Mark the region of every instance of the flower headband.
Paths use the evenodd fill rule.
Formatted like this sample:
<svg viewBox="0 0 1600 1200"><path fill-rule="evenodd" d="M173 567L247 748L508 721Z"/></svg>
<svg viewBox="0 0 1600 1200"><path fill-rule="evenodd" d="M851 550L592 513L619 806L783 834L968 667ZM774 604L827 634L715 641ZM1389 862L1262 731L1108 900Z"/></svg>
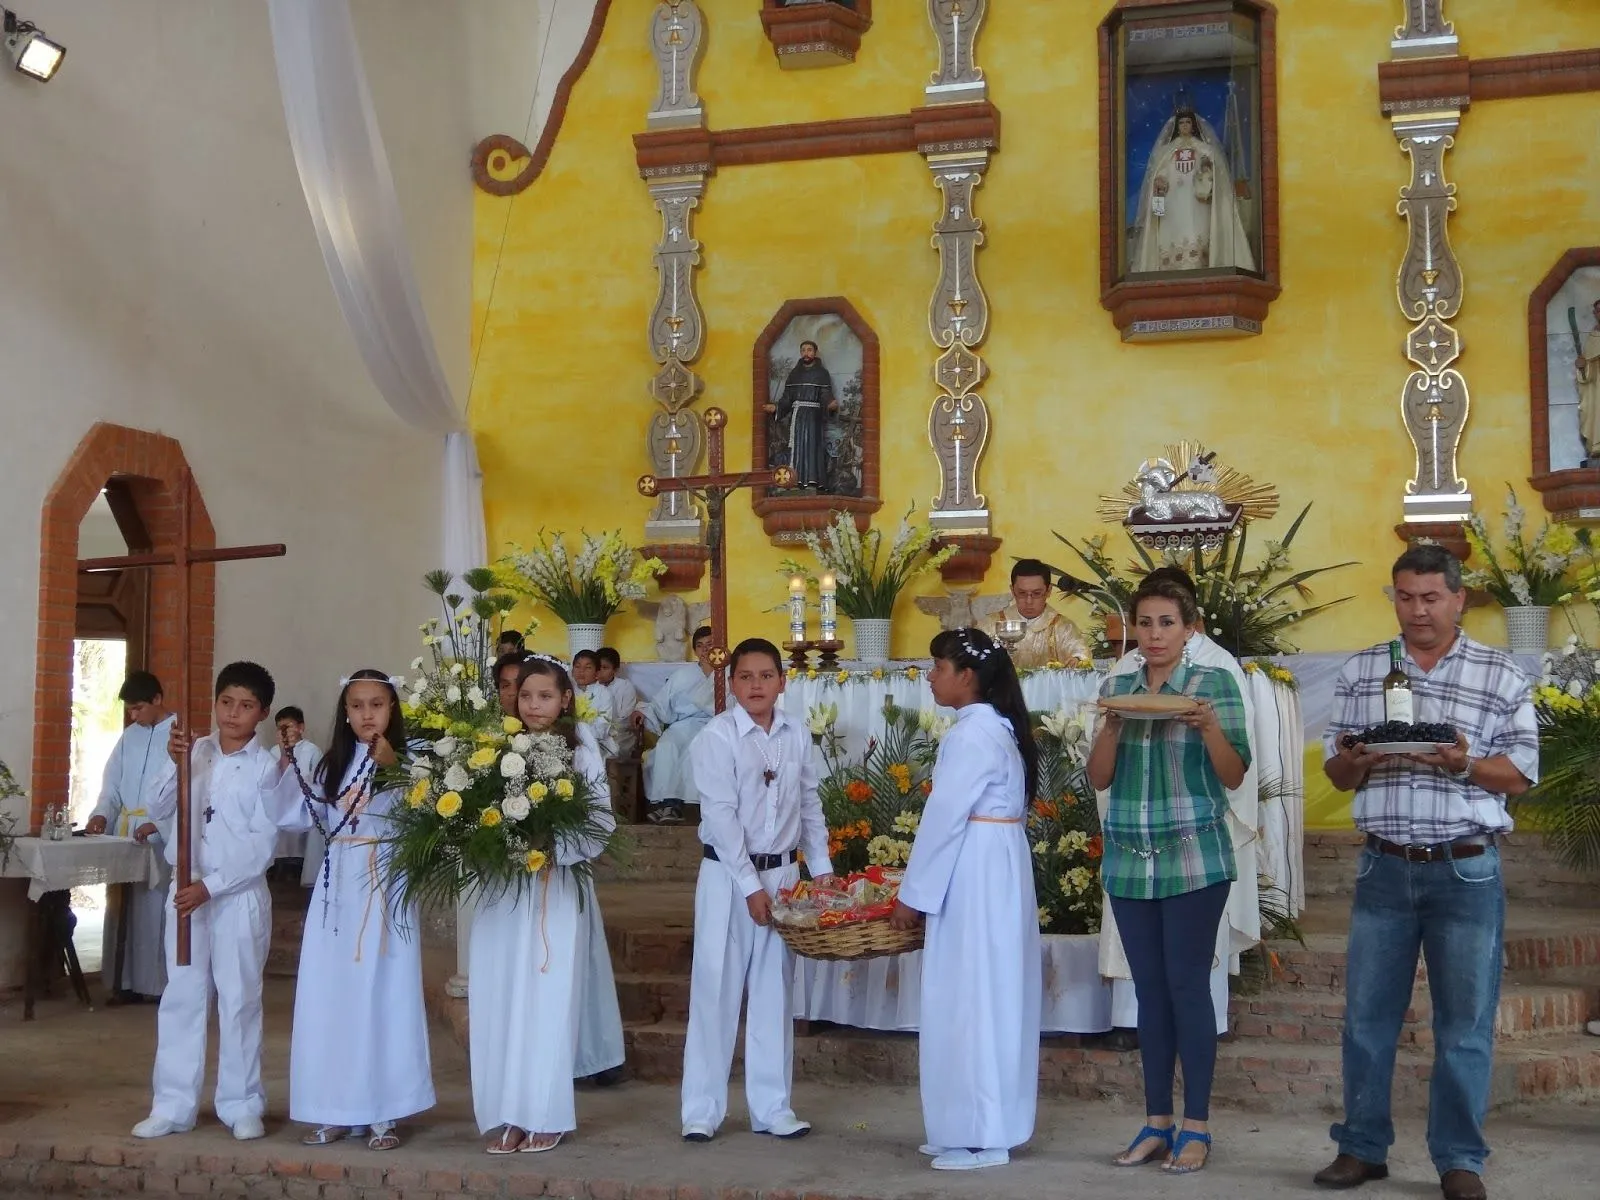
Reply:
<svg viewBox="0 0 1600 1200"><path fill-rule="evenodd" d="M534 660L544 662L559 667L564 670L570 671L570 665L559 657L544 653L528 651L524 653L523 662Z"/></svg>
<svg viewBox="0 0 1600 1200"><path fill-rule="evenodd" d="M355 682L386 682L398 691L405 681L402 676L388 676L384 679L375 679L365 676L341 677L339 684L342 690Z"/></svg>
<svg viewBox="0 0 1600 1200"><path fill-rule="evenodd" d="M972 630L964 628L957 631L956 638L963 652L972 658L982 662L992 655L998 652L999 647L992 642L986 647L978 647L971 639Z"/></svg>

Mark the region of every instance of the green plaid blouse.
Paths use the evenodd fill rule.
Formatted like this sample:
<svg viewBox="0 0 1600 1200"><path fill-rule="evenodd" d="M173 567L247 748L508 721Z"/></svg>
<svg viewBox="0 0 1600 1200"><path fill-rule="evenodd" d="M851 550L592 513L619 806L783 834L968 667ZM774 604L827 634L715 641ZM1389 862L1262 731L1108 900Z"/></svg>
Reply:
<svg viewBox="0 0 1600 1200"><path fill-rule="evenodd" d="M1200 734L1175 720L1123 720L1104 826L1104 854L1101 870L1103 886L1109 895L1126 899L1158 899L1183 894L1238 877L1227 821L1227 791L1211 764ZM1251 759L1242 698L1235 680L1224 670L1180 663L1160 691L1209 701L1215 709L1224 735L1248 768ZM1143 669L1108 677L1101 686L1102 697L1148 692Z"/></svg>

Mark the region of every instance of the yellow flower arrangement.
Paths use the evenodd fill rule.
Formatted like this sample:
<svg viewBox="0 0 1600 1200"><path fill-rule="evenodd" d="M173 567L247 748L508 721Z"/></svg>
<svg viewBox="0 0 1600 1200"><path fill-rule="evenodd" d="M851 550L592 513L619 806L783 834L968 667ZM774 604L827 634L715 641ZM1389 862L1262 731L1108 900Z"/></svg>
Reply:
<svg viewBox="0 0 1600 1200"><path fill-rule="evenodd" d="M468 767L474 770L482 770L490 766L496 761L497 755L493 747L484 746L473 752L468 758L467 763Z"/></svg>
<svg viewBox="0 0 1600 1200"><path fill-rule="evenodd" d="M430 786L430 781L426 776L416 780L408 791L406 797L407 805L412 808L419 808L426 800Z"/></svg>
<svg viewBox="0 0 1600 1200"><path fill-rule="evenodd" d="M914 681L920 677L920 670L913 666L905 669L905 675L907 679Z"/></svg>
<svg viewBox="0 0 1600 1200"><path fill-rule="evenodd" d="M543 801L549 794L549 788L544 782L536 780L529 784L526 795L536 805Z"/></svg>
<svg viewBox="0 0 1600 1200"><path fill-rule="evenodd" d="M909 794L911 787L911 769L907 763L894 763L887 766L886 772L894 781L901 795Z"/></svg>
<svg viewBox="0 0 1600 1200"><path fill-rule="evenodd" d="M435 810L440 816L448 819L458 814L462 806L462 798L458 792L448 791L441 796L435 806Z"/></svg>
<svg viewBox="0 0 1600 1200"><path fill-rule="evenodd" d="M488 827L499 826L503 820L501 811L494 807L488 807L481 812L479 820L481 825Z"/></svg>
<svg viewBox="0 0 1600 1200"><path fill-rule="evenodd" d="M523 731L523 723L517 717L507 716L502 719L501 724L502 731L508 735L514 735Z"/></svg>
<svg viewBox="0 0 1600 1200"><path fill-rule="evenodd" d="M536 873L544 868L548 861L548 857L543 851L535 849L527 852L524 859L525 870L530 873Z"/></svg>
<svg viewBox="0 0 1600 1200"><path fill-rule="evenodd" d="M835 682L842 684L849 681L849 671L841 669L835 674Z"/></svg>
<svg viewBox="0 0 1600 1200"><path fill-rule="evenodd" d="M566 799L571 798L574 793L574 787L572 781L566 778L561 778L556 781L554 785L554 792L559 798Z"/></svg>

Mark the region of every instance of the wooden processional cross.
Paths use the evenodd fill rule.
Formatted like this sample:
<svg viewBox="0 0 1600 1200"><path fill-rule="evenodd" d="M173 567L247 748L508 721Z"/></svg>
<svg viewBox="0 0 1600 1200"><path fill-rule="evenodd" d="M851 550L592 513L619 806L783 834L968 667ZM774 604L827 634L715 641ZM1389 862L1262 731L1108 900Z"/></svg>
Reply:
<svg viewBox="0 0 1600 1200"><path fill-rule="evenodd" d="M77 565L80 572L98 572L170 566L178 568L177 627L180 661L176 692L176 727L186 730L189 722L192 655L190 620L191 598L191 568L198 564L280 557L287 552L283 544L206 548L191 547L190 504L192 477L187 469L182 472L177 487L178 533L173 551L80 560ZM192 882L192 826L190 810L191 754L181 755L177 764L178 788L177 811L177 863L175 873L179 890ZM190 917L186 914L177 915L175 958L178 966L190 965Z"/></svg>
<svg viewBox="0 0 1600 1200"><path fill-rule="evenodd" d="M706 543L710 552L712 649L710 662L714 668L715 711L720 714L726 706L726 683L723 669L728 657L725 504L729 495L740 488L768 486L789 487L795 475L789 466L730 474L724 472L723 433L728 417L723 410L713 407L705 412L710 473L706 475L659 478L653 475L642 476L637 484L640 494L652 498L665 492L685 492L702 502L708 512Z"/></svg>

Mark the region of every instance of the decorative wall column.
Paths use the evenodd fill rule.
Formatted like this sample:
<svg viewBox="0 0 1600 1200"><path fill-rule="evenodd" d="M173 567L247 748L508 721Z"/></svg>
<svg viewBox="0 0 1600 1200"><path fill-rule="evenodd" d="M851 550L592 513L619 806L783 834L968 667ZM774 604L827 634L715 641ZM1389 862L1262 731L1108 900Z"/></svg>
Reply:
<svg viewBox="0 0 1600 1200"><path fill-rule="evenodd" d="M695 273L701 262L699 242L693 237L692 216L701 199L711 167L710 155L695 153L695 144L705 137L705 115L694 85L703 46L704 20L695 0L661 0L651 20L650 37L659 77L658 92L646 122L651 137L685 153L666 154L660 164L640 169L662 222L662 234L652 256L659 283L647 330L649 351L659 366L647 388L656 405L648 426L647 445L652 471L660 479L694 474L705 444L704 421L692 407L705 387L690 365L700 356L704 341L704 318L695 293ZM703 515L685 492L663 491L645 524L646 550L668 565L658 584L665 590L691 590L698 586L707 558Z"/></svg>
<svg viewBox="0 0 1600 1200"><path fill-rule="evenodd" d="M1465 479L1458 474L1457 453L1471 407L1466 380L1454 366L1464 347L1451 322L1462 307L1463 279L1448 238L1448 217L1457 205L1455 185L1445 181L1444 162L1470 99L1465 59L1454 69L1459 47L1453 26L1443 19L1443 0L1404 0L1404 19L1391 44L1391 61L1428 58L1428 87L1415 88L1411 96L1386 98L1382 103L1397 142L1410 163L1410 182L1401 189L1397 212L1407 220L1408 244L1397 276L1396 295L1402 312L1413 325L1403 349L1414 368L1401 391L1401 413L1415 452L1415 472L1405 485L1402 522L1395 530L1403 540L1437 540L1464 558L1467 551L1460 525L1472 512L1473 499Z"/></svg>
<svg viewBox="0 0 1600 1200"><path fill-rule="evenodd" d="M940 469L940 485L929 513L930 526L959 551L941 570L946 582L974 582L982 580L1001 541L991 533L991 516L979 480L979 468L990 434L990 411L979 390L990 370L978 351L988 330L988 305L976 271L976 254L986 241L983 224L974 214L974 197L998 143L998 119L987 102L987 84L975 58L975 46L988 0L928 0L928 15L940 49L938 68L924 91L927 106L913 114L920 119L918 143L941 197L941 215L934 225L932 243L939 255L940 271L929 309L929 333L940 352L932 371L938 391L929 415L929 438ZM976 111L964 129L938 110L954 105L970 106Z"/></svg>

